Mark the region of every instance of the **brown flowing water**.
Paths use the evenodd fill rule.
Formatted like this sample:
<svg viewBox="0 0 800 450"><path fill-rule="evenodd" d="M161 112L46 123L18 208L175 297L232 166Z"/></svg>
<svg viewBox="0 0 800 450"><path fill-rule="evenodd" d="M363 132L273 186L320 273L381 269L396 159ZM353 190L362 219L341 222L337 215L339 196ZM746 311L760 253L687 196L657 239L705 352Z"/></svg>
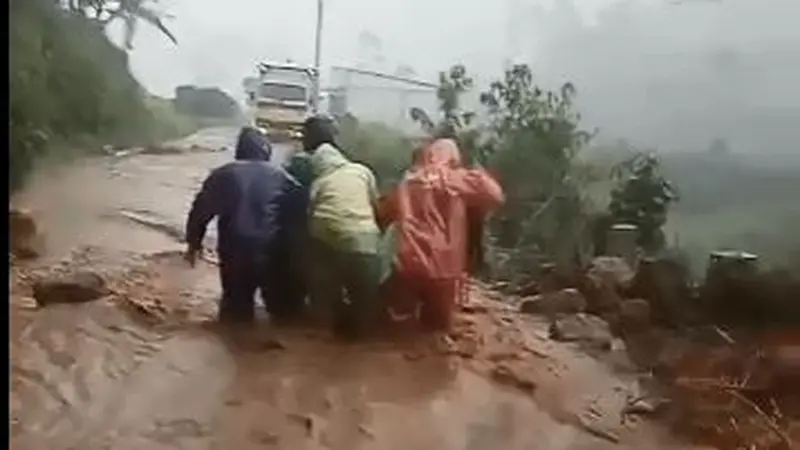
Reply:
<svg viewBox="0 0 800 450"><path fill-rule="evenodd" d="M256 330L221 330L210 324L219 294L216 267L206 262L191 270L181 261L179 236L191 199L209 170L231 159L231 152L194 152L172 155L144 155L90 159L56 171L43 173L13 202L32 211L47 237L47 253L36 262L11 269L11 448L18 449L324 449L530 449L679 448L660 429L647 423L620 425L618 413L636 380L577 350L545 339L541 323L518 317L500 303L486 298L482 290L473 289L472 306L461 313L455 334L443 342L430 337L352 344L337 343L325 330L274 328L263 322ZM90 268L107 276L113 294L95 302L37 308L30 297L30 280L59 266ZM231 147L234 130L210 129L184 140L183 146ZM277 157L283 159L288 149L278 148Z"/></svg>

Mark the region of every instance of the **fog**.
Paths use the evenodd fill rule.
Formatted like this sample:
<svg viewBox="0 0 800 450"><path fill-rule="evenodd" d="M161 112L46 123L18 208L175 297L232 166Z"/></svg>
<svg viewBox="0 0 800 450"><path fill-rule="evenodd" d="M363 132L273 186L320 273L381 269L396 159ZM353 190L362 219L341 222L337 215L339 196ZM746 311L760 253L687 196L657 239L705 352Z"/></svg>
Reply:
<svg viewBox="0 0 800 450"><path fill-rule="evenodd" d="M531 63L542 83L550 88L571 80L578 88L580 108L588 126L600 128L600 141L623 138L638 145L669 151L704 151L715 138L726 139L732 151L746 153L794 153L795 129L800 119L800 27L795 26L800 7L798 0L638 0L634 1L584 0L549 2L530 0L383 0L325 0L323 66L344 65L393 72L401 65L411 66L420 78L435 81L436 73L454 63L464 63L482 84L501 73L503 65L511 61ZM169 97L177 84L217 85L241 99L241 78L252 73L255 62L261 59L312 61L316 0L229 0L225 2L194 2L187 0L161 0L160 7L175 17L167 23L180 40L176 48L150 27L140 26L130 58L134 73L149 91Z"/></svg>

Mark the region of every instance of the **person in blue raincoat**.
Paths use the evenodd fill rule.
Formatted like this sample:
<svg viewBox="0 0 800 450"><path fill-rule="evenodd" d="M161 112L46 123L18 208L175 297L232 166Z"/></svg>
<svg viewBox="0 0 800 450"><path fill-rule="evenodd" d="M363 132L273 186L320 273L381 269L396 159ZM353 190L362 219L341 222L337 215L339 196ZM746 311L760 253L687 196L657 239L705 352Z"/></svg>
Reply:
<svg viewBox="0 0 800 450"><path fill-rule="evenodd" d="M302 280L288 263L294 233L302 230L306 204L301 187L293 177L277 165L270 164L271 146L255 128L245 127L240 131L235 150L235 160L213 170L205 180L191 207L186 226L187 251L186 259L193 267L200 252L208 223L217 216L217 244L222 294L219 311L219 320L227 322L249 322L255 318L254 296L258 290L270 316L277 319L292 318L302 313L305 294Z"/></svg>

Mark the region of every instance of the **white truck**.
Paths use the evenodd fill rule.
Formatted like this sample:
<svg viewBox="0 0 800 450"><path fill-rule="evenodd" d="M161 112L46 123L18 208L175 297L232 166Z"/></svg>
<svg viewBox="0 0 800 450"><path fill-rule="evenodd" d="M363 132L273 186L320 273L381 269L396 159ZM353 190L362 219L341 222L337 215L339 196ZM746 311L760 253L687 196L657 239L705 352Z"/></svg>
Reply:
<svg viewBox="0 0 800 450"><path fill-rule="evenodd" d="M271 140L294 140L300 138L303 121L317 110L315 89L319 73L313 68L305 67L289 63L278 64L272 63L260 63L257 68L259 76L246 78L244 83L247 99L249 119L253 125L265 131Z"/></svg>

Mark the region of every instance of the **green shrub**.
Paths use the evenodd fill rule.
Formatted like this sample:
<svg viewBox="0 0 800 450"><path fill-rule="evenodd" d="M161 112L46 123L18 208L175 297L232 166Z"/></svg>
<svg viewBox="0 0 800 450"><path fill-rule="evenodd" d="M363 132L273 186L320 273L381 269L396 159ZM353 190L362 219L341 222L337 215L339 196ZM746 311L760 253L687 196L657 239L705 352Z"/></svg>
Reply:
<svg viewBox="0 0 800 450"><path fill-rule="evenodd" d="M410 164L413 145L412 140L397 130L380 123L370 122L362 122L351 116L340 119L338 141L344 152L352 159L368 166L375 172L380 189L384 190L396 184L402 177L404 172Z"/></svg>

